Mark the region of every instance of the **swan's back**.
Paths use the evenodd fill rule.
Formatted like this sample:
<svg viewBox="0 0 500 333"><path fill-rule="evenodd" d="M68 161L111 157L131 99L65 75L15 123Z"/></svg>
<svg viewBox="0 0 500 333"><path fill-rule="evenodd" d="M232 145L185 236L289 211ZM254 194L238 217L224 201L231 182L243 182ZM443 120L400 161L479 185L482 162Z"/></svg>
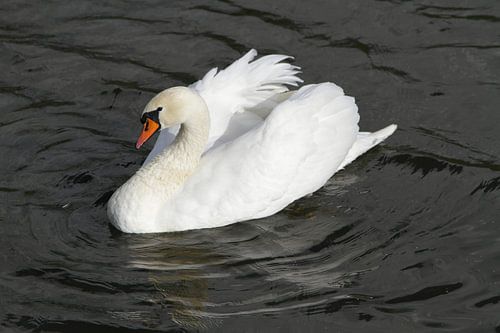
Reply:
<svg viewBox="0 0 500 333"><path fill-rule="evenodd" d="M345 96L341 88L331 82L304 86L288 99L277 106L264 122L241 136L206 153L197 171L186 183L182 191L168 203L163 212L162 218L170 224L175 223L177 230L220 226L239 221L263 217L277 212L293 201L320 188L342 164L357 136L359 115L353 98Z"/></svg>

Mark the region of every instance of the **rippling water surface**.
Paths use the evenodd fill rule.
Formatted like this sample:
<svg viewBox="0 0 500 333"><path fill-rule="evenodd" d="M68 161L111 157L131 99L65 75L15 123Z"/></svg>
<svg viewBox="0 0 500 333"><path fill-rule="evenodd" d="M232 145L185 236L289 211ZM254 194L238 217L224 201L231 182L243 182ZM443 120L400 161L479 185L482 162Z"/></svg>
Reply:
<svg viewBox="0 0 500 333"><path fill-rule="evenodd" d="M496 1L251 1L220 0L203 2L183 1L3 1L0 10L0 331L13 332L241 331L416 332L458 331L469 332L500 332L500 135L500 3ZM109 227L104 207L109 194L139 168L152 144L137 152L133 146L139 130L138 113L153 94L169 86L190 84L213 66L223 67L254 46L263 54L279 52L294 55L307 83L332 80L358 99L363 130L374 130L393 122L401 128L383 145L363 156L311 196L301 199L273 217L215 229L156 235L124 235Z"/></svg>

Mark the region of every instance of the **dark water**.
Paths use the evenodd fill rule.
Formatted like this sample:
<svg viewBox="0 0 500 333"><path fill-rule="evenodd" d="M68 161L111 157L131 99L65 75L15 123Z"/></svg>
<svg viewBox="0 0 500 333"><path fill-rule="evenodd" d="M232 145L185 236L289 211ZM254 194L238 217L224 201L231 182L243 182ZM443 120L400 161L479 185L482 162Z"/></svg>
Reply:
<svg viewBox="0 0 500 333"><path fill-rule="evenodd" d="M0 200L0 332L156 332L160 331L319 332L500 332L500 125L500 1L252 1L170 2L148 1L3 1L0 6ZM391 139L353 163L314 195L304 198L272 217L216 229L157 235L124 235L109 227L105 212L106 198L140 166L152 144L137 152L133 147L139 128L138 112L154 93L170 86L189 84L213 66L225 66L253 46L263 54L276 52L294 55L307 83L333 80L358 99L363 130L374 130L393 122L401 127Z"/></svg>

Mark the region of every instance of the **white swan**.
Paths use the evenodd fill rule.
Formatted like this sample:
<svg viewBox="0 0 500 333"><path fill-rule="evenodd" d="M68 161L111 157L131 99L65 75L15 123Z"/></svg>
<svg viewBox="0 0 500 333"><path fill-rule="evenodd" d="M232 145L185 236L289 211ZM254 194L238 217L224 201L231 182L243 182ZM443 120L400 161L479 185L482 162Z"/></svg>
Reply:
<svg viewBox="0 0 500 333"><path fill-rule="evenodd" d="M145 107L142 118L144 127L137 143L137 149L160 128L160 136L145 163L132 177L115 192L108 203L108 215L113 225L124 232L135 233L167 232L223 226L240 221L265 217L276 213L298 198L318 190L334 173L395 132L396 125L391 125L375 133L360 133L357 125L359 118L354 98L345 96L341 88L330 82L303 86L297 91L289 92L285 85L297 85L301 80L296 76L299 68L283 62L289 56L269 55L252 62L257 53L252 50L223 71L211 70L199 81L188 87L176 87L165 90L154 97Z"/></svg>

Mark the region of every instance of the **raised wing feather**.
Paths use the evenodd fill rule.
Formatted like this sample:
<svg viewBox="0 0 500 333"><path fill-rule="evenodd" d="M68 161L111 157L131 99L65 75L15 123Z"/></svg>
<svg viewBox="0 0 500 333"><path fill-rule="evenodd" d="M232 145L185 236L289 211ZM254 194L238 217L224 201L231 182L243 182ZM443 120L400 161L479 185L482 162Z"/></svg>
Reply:
<svg viewBox="0 0 500 333"><path fill-rule="evenodd" d="M257 55L257 51L253 49L225 69L218 72L216 67L211 70L200 80L190 86L200 94L207 104L210 114L211 120L209 141L207 145L207 150L225 133L234 114L241 113L265 101L274 95L288 91L287 85L296 86L302 80L296 76L301 68L282 61L292 57L284 55L268 55L252 61Z"/></svg>
<svg viewBox="0 0 500 333"><path fill-rule="evenodd" d="M165 208L166 218L172 213L181 228L184 223L192 228L196 224L198 228L220 226L233 222L262 217L275 213L293 201L320 188L333 174L341 164L356 139L359 118L353 97L344 96L342 89L332 83L303 86L291 97L279 105L269 116L264 123L232 141L211 150L204 156L197 172L188 180L183 189Z"/></svg>
<svg viewBox="0 0 500 333"><path fill-rule="evenodd" d="M194 83L190 87L198 92L206 102L210 113L210 131L206 151L212 147L231 140L247 131L262 122L266 115L260 112L264 109L255 107L264 104L268 101L273 100L273 96L288 91L287 85L294 86L303 81L297 76L301 68L282 61L293 57L282 55L268 55L252 61L257 55L257 51L253 49L225 69L220 71L216 68L211 69L202 79ZM146 164L167 146L171 144L178 131L178 126L161 131L153 149L146 159Z"/></svg>

